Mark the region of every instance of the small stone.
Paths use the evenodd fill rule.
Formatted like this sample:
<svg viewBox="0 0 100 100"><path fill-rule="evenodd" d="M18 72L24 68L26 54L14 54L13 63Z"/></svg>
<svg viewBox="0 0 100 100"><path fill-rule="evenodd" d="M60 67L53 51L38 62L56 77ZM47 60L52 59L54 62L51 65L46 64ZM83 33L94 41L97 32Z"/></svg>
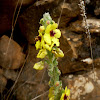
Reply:
<svg viewBox="0 0 100 100"><path fill-rule="evenodd" d="M73 75L69 75L70 80L72 77L73 79Z"/></svg>
<svg viewBox="0 0 100 100"><path fill-rule="evenodd" d="M90 58L85 58L87 59L80 60L88 64L92 64L93 62L94 61Z"/></svg>
<svg viewBox="0 0 100 100"><path fill-rule="evenodd" d="M100 80L97 80L97 82L100 86Z"/></svg>
<svg viewBox="0 0 100 100"><path fill-rule="evenodd" d="M71 38L67 38L68 42L70 39Z"/></svg>
<svg viewBox="0 0 100 100"><path fill-rule="evenodd" d="M84 88L85 88L86 93L91 93L93 91L94 87L95 86L91 83L93 82L88 82L86 83Z"/></svg>
<svg viewBox="0 0 100 100"><path fill-rule="evenodd" d="M78 38L74 38L73 41L75 42L79 40Z"/></svg>

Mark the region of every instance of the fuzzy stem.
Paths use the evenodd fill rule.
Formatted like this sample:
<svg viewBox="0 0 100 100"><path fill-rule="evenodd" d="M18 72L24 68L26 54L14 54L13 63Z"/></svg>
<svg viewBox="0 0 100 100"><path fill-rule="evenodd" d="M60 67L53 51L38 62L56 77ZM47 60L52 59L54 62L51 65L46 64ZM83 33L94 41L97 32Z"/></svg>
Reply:
<svg viewBox="0 0 100 100"><path fill-rule="evenodd" d="M50 88L54 88L53 89L54 100L57 100L59 96L59 94L62 88L62 83L59 79L60 73L60 71L57 66L58 62L54 54L50 51L48 51L48 74L50 78L49 84Z"/></svg>

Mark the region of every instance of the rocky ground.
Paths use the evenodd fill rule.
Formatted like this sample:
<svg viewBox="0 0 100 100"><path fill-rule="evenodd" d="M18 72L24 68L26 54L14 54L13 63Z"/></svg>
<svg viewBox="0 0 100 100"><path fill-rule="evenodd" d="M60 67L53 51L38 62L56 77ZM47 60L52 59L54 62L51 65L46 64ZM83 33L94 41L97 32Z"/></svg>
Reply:
<svg viewBox="0 0 100 100"><path fill-rule="evenodd" d="M0 96L1 100L48 100L48 91L49 87L48 84L49 78L47 74L47 70L45 67L45 69L41 71L37 71L33 69L33 65L40 60L36 58L38 51L36 51L34 44L34 39L38 32L39 25L39 21L42 17L42 16L45 12L49 12L55 22L58 22L59 20L60 19L59 26L59 27L62 32L62 36L60 40L61 44L60 47L64 52L65 56L63 58L59 59L59 64L58 66L62 73L61 78L64 87L67 85L71 91L71 99L69 100L100 100L100 0L85 0L86 9L87 15L87 22L88 22L91 35L91 39L93 59L91 59L91 55L90 42L85 31L85 24L83 23L81 14L80 9L78 5L79 4L79 0L65 0L65 2L62 1L64 0L23 0L23 2L15 0L1 0L0 7L0 63ZM18 16L17 21L16 19L18 10L20 9L20 5L21 5L21 9ZM16 7L17 4L17 8L14 17L14 12ZM15 27L14 28L11 26L15 25ZM16 20L16 24L14 24L14 23ZM60 18L60 14L61 14L61 18Z"/></svg>

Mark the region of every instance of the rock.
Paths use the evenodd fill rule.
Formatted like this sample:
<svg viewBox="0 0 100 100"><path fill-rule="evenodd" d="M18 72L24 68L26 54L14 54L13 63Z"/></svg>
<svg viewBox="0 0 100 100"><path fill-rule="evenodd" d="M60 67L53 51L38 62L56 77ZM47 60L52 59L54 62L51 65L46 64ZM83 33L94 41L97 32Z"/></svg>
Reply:
<svg viewBox="0 0 100 100"><path fill-rule="evenodd" d="M36 35L38 35L39 22L42 17L43 13L48 11L47 10L47 9L51 9L49 10L53 9L54 3L53 5L52 1L48 7L48 4L43 5L41 6L42 5L38 6L34 6L34 5L30 7L25 11L24 12L19 18L19 20L18 20L20 28L22 33L26 38L30 44L34 44L34 39Z"/></svg>
<svg viewBox="0 0 100 100"><path fill-rule="evenodd" d="M100 8L96 8L94 11L94 12L96 16L100 15Z"/></svg>
<svg viewBox="0 0 100 100"><path fill-rule="evenodd" d="M17 85L15 89L16 91L16 96L18 100L25 100L25 99L29 100L34 98L38 96L38 95L42 95L41 96L37 98L41 100L46 100L48 96L48 92L47 92L49 88L48 83L48 78L49 80L46 69L42 70L43 71L39 71L35 72L37 71L33 69L33 66L27 66L26 64L25 68L26 67L21 75ZM43 95L40 94L45 94Z"/></svg>
<svg viewBox="0 0 100 100"><path fill-rule="evenodd" d="M91 0L86 0L84 1L88 4L86 4L87 13L89 14L96 15L94 16L99 17L100 15L100 0L95 0L97 1Z"/></svg>
<svg viewBox="0 0 100 100"><path fill-rule="evenodd" d="M0 93L2 93L5 88L7 83L7 79L2 75L0 75Z"/></svg>
<svg viewBox="0 0 100 100"><path fill-rule="evenodd" d="M21 74L19 80L18 78L18 83L15 90L16 90L17 95L16 96L18 100L26 100L24 99L28 100L32 99L39 95L45 93L43 92L47 91L49 86L48 85L48 80L49 78L47 74L46 68L44 68L44 69L40 71L35 71L37 70L33 69L34 64L40 60L36 58L37 52L38 52L35 48L34 46L29 45L28 52L28 56L23 70ZM45 100L45 99L47 96L48 94L46 92L46 94L42 96L41 97L40 96L41 100ZM44 96L46 95L46 96L46 97Z"/></svg>
<svg viewBox="0 0 100 100"><path fill-rule="evenodd" d="M100 1L98 0L96 0L96 2L94 12L96 16L100 16Z"/></svg>
<svg viewBox="0 0 100 100"><path fill-rule="evenodd" d="M97 34L93 34L95 33L91 34L91 41L89 39L87 36L87 34L83 33L81 29L80 31L76 29L74 31L73 25L71 29L69 28L64 29L63 31L65 34L65 36L74 53L74 54L76 57L77 58L82 58L82 59L91 57L90 52L91 52L90 47L90 42L91 42L93 55L94 59L99 58L100 57L99 53L100 51L99 47L100 49L99 38L100 40L99 33ZM76 25L75 25L76 27L78 26Z"/></svg>
<svg viewBox="0 0 100 100"><path fill-rule="evenodd" d="M1 0L0 9L0 13L1 11L0 16L0 34L2 34L10 30L11 30L12 26L12 21L14 13L15 8L17 4L18 0ZM27 6L34 3L36 1L34 0L23 0L22 7L23 9L23 5L25 10L26 7ZM19 6L21 2L20 0L19 3L17 7L19 7Z"/></svg>
<svg viewBox="0 0 100 100"><path fill-rule="evenodd" d="M19 80L20 83L21 81L31 81L31 82L34 82L35 80L36 79L36 81L40 81L41 79L40 77L42 77L42 75L44 71L42 70L42 71L36 71L35 69L33 69L33 67L36 62L40 61L40 59L36 58L36 56L38 52L38 50L36 50L36 48L34 46L29 45L29 48L28 48L28 56L26 60L26 63L25 62L24 69L23 69L23 72L21 74ZM46 77L43 78L46 78L48 75L46 75ZM47 74L47 72L45 74ZM46 70L46 69L43 69ZM36 76L35 76L36 73ZM32 77L32 76L34 76ZM38 74L37 74L38 73ZM36 78L35 78L36 77ZM38 78L37 77L38 77ZM45 81L45 80L44 81Z"/></svg>
<svg viewBox="0 0 100 100"><path fill-rule="evenodd" d="M18 20L20 28L22 33L26 38L30 44L34 44L34 39L37 34L38 34L39 22L42 17L42 16L45 12L49 12L51 15L53 20L56 22L60 21L59 27L62 28L62 27L66 27L66 24L75 17L77 17L78 16L80 12L79 13L79 8L77 4L78 4L78 0L73 1L69 2L66 1L63 6L63 1L61 1L61 0L57 2L58 1L52 0L44 0L42 1L37 1L34 5L30 7L25 11L23 13L19 18L19 20ZM61 20L59 19L61 12L62 8L63 10L61 17Z"/></svg>
<svg viewBox="0 0 100 100"><path fill-rule="evenodd" d="M61 46L59 47L63 50L64 54L64 57L59 59L59 66L58 64L59 68L63 74L68 73L74 72L82 70L86 70L87 69L83 66L86 66L85 63L84 63L79 60L78 59L78 53L76 48L81 46L82 44L81 39L81 35L74 34L73 32L69 32L69 31L64 34L64 29L63 32L62 30L63 34L60 40L61 44L60 43ZM74 41L75 41L77 42L74 42L73 41L74 38ZM77 40L79 41L77 41L75 40Z"/></svg>
<svg viewBox="0 0 100 100"><path fill-rule="evenodd" d="M100 67L100 58L96 58L98 59L94 59L94 61L95 67L96 65L99 69Z"/></svg>
<svg viewBox="0 0 100 100"><path fill-rule="evenodd" d="M0 68L0 75L4 74L3 73L3 69Z"/></svg>
<svg viewBox="0 0 100 100"><path fill-rule="evenodd" d="M0 93L2 93L6 87L7 81L7 80L3 75L4 72L3 69L0 68Z"/></svg>
<svg viewBox="0 0 100 100"><path fill-rule="evenodd" d="M5 69L3 72L3 76L4 76L8 79L15 81L16 81L17 75L18 77L18 72L14 71L15 70Z"/></svg>
<svg viewBox="0 0 100 100"><path fill-rule="evenodd" d="M69 22L75 18L80 14L80 10L78 6L79 1L78 0L70 1L60 2L63 0L59 0L61 1L59 2L57 7L55 8L54 9L52 14L51 12L52 17L55 21L59 23L59 28L63 28L66 27ZM60 16L61 14L61 18Z"/></svg>
<svg viewBox="0 0 100 100"><path fill-rule="evenodd" d="M0 49L1 47L0 52L0 60L1 58L0 62L0 66L4 67L2 68L11 69L17 69L21 67L25 59L25 56L22 52L22 48L18 45L20 44L17 44L14 40L10 39L8 39L10 38L4 35L0 38Z"/></svg>
<svg viewBox="0 0 100 100"><path fill-rule="evenodd" d="M100 20L98 19L90 18L92 19L87 19L87 22L89 26L90 32L92 35L94 33L100 36L99 32L100 34ZM84 32L85 34L85 23L83 23L83 21L78 20L78 21L71 23L69 27L67 27L67 29L72 31L80 33L78 32Z"/></svg>
<svg viewBox="0 0 100 100"><path fill-rule="evenodd" d="M88 22L89 28L91 33L100 33L100 19L87 19L87 24ZM85 27L85 23L84 24L83 22L82 27Z"/></svg>
<svg viewBox="0 0 100 100"><path fill-rule="evenodd" d="M48 98L48 85L46 84L40 84L40 86L37 82L34 86L34 84L30 85L32 84L26 84L22 86L20 87L22 88L18 88L18 90L16 94L16 98L19 100L26 100L24 99L29 100L31 100L29 99L34 100L36 97L37 99L38 100L47 100ZM19 86L21 85L20 83ZM22 93L22 91L23 91L23 92ZM41 96L40 97L40 95L41 95Z"/></svg>
<svg viewBox="0 0 100 100"><path fill-rule="evenodd" d="M34 77L32 77L36 72L37 71L33 69L34 64L40 60L36 58L36 56L38 52L35 48L34 46L29 45L28 48L28 52L27 50L28 54L25 65L24 64L24 68L22 74L20 76L19 81L28 81L26 80L31 81L35 80L34 79Z"/></svg>
<svg viewBox="0 0 100 100"><path fill-rule="evenodd" d="M63 51L65 55L64 56L64 57L59 59L59 68L63 74L68 73L74 72L82 70L90 70L91 67L92 69L92 63L94 63L94 65L97 69L99 66L100 60L99 62L100 54L99 56L100 48L99 50L100 46L98 43L98 41L100 38L97 36L94 37L94 36L91 37L92 49L93 60L92 58L91 60L90 50L90 46L88 38L85 35L87 34L79 34L68 30L64 28L63 30L62 28L62 36L60 40L61 44L60 44L61 46L60 47Z"/></svg>
<svg viewBox="0 0 100 100"><path fill-rule="evenodd" d="M23 0L22 5L27 6L34 3L36 1L34 0ZM22 1L19 1L19 5L21 2Z"/></svg>
<svg viewBox="0 0 100 100"><path fill-rule="evenodd" d="M100 83L99 85L100 77L100 69L95 69L94 74L93 71L92 71L85 73L84 71L84 73L80 75L81 74L75 75L74 74L72 78L71 78L67 76L66 76L63 78L62 79L65 86L67 85L68 87L71 91L71 96L70 100L81 100L85 99L86 100L91 100L89 99L93 100L97 98L97 100L98 100L100 99L99 94L100 92L99 91Z"/></svg>

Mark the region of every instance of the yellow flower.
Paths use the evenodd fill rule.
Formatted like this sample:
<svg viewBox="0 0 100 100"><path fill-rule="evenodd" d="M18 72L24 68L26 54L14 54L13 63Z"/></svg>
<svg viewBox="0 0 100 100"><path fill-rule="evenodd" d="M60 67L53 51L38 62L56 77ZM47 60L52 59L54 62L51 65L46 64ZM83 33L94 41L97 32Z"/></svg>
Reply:
<svg viewBox="0 0 100 100"><path fill-rule="evenodd" d="M41 61L37 63L36 62L33 68L37 70L42 70L44 67L44 63Z"/></svg>
<svg viewBox="0 0 100 100"><path fill-rule="evenodd" d="M35 45L37 51L39 48L41 48L41 42L39 41L37 41Z"/></svg>
<svg viewBox="0 0 100 100"><path fill-rule="evenodd" d="M41 49L46 49L50 51L51 51L51 50L54 45L54 43L51 43L51 45L46 44L45 40L44 42L44 37L40 31L39 29L39 36L36 37L36 45L35 43L36 50Z"/></svg>
<svg viewBox="0 0 100 100"><path fill-rule="evenodd" d="M36 50L43 48L42 47L43 40L43 36L41 32L39 30L39 35L35 38L36 44L35 43Z"/></svg>
<svg viewBox="0 0 100 100"><path fill-rule="evenodd" d="M50 98L48 99L50 100L54 100L54 96Z"/></svg>
<svg viewBox="0 0 100 100"><path fill-rule="evenodd" d="M68 87L66 86L64 93L62 93L60 100L69 100L70 96L70 90L66 88Z"/></svg>
<svg viewBox="0 0 100 100"><path fill-rule="evenodd" d="M45 57L47 54L47 50L46 49L42 49L38 51L40 52L37 54L37 58L41 58L41 59Z"/></svg>
<svg viewBox="0 0 100 100"><path fill-rule="evenodd" d="M61 37L61 33L59 29L55 29L59 26L58 25L57 23L52 23L54 24L49 24L46 29L45 32L44 36L44 40L47 44L51 45L53 41L54 44L56 44L56 46L59 46L59 39L57 39Z"/></svg>
<svg viewBox="0 0 100 100"><path fill-rule="evenodd" d="M54 45L54 43L53 43L50 45L49 45L45 43L43 44L43 48L44 48L50 51L51 51L51 50Z"/></svg>
<svg viewBox="0 0 100 100"><path fill-rule="evenodd" d="M59 48L55 49L57 50L53 49L52 52L53 53L54 53L56 57L64 57L64 55L63 51Z"/></svg>
<svg viewBox="0 0 100 100"><path fill-rule="evenodd" d="M49 95L49 100L54 100L54 87L51 87L49 90L49 94L48 97Z"/></svg>

